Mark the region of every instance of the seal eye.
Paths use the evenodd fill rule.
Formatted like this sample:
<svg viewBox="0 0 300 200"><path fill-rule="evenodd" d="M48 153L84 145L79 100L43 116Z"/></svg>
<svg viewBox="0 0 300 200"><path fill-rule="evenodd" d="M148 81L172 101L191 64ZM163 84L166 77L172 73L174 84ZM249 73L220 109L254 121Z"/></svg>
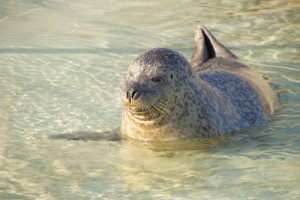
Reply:
<svg viewBox="0 0 300 200"><path fill-rule="evenodd" d="M163 78L161 77L155 77L151 78L151 81L155 83L162 83L163 82Z"/></svg>
<svg viewBox="0 0 300 200"><path fill-rule="evenodd" d="M172 81L173 77L173 74L171 73L170 78Z"/></svg>

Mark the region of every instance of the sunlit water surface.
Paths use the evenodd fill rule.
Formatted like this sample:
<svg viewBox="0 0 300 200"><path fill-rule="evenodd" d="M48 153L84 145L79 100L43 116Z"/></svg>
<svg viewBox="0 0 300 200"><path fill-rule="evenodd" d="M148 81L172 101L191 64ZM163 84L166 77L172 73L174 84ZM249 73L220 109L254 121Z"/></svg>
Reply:
<svg viewBox="0 0 300 200"><path fill-rule="evenodd" d="M198 1L194 0L162 1L104 1L26 0L1 1L0 14L0 199L300 199L300 193L300 36L300 1L250 1L246 0L230 1ZM120 83L130 62L140 54L153 47L166 47L176 50L190 59L193 48L193 29L198 24L205 24L221 42L254 68L270 78L282 92L281 104L272 119L235 135L215 140L177 144L146 144L142 142L126 141L119 142L97 141L69 141L48 139L50 135L79 131L106 131L120 126L122 107L118 99Z"/></svg>

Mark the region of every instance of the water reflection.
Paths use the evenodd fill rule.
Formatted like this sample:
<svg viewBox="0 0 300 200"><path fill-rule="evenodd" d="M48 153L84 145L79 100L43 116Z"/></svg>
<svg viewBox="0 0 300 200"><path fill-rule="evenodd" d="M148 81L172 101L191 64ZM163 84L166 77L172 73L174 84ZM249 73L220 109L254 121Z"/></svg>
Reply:
<svg viewBox="0 0 300 200"><path fill-rule="evenodd" d="M299 65L299 33L300 1L245 1L178 1L171 3L167 1L71 1L29 1L2 1L0 9L0 154L0 199L7 199L151 199L243 199L247 198L258 199L298 199L300 194L299 121L300 112ZM125 141L114 142L106 141L71 141L49 140L50 135L79 131L102 132L120 126L122 107L115 99L119 96L119 86L130 62L140 54L153 47L167 47L180 52L189 58L193 49L193 30L196 24L205 24L223 44L233 51L242 59L268 77L285 92L283 104L269 122L219 141L168 145L164 144L148 144Z"/></svg>
<svg viewBox="0 0 300 200"><path fill-rule="evenodd" d="M91 54L112 53L117 53L121 54L126 52L127 53L135 53L135 54L142 51L146 51L148 49L142 49L122 48L1 48L0 50L0 54Z"/></svg>

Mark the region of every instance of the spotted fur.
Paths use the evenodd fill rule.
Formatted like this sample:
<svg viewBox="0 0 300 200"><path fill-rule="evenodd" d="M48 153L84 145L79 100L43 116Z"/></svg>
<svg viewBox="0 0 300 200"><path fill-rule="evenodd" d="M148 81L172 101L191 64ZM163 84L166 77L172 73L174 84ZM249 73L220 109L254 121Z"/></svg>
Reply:
<svg viewBox="0 0 300 200"><path fill-rule="evenodd" d="M206 56L207 57L199 62L195 59L193 64L190 64L183 56L176 52L169 49L161 48L155 48L141 55L129 66L127 74L122 85L122 98L125 108L123 115L121 131L123 134L131 138L145 140L174 140L201 137L209 137L223 134L239 130L245 128L270 115L274 110L276 103L276 96L267 82L257 73L253 71L246 65L239 61L237 57L227 50L218 58L215 52L212 57ZM213 46L217 50L223 47ZM215 42L211 38L211 43ZM198 65L194 63L201 63Z"/></svg>

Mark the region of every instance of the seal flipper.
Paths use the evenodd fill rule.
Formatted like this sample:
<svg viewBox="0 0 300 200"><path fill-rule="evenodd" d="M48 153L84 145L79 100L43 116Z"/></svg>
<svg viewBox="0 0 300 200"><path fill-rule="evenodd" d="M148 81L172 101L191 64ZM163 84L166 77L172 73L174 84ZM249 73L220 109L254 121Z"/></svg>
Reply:
<svg viewBox="0 0 300 200"><path fill-rule="evenodd" d="M208 60L208 59L216 57L229 58L233 58L237 59L238 57L216 40L216 38L210 33L206 27L200 25L196 27L195 32L195 43L194 52L191 61L191 66L194 67L198 67Z"/></svg>

